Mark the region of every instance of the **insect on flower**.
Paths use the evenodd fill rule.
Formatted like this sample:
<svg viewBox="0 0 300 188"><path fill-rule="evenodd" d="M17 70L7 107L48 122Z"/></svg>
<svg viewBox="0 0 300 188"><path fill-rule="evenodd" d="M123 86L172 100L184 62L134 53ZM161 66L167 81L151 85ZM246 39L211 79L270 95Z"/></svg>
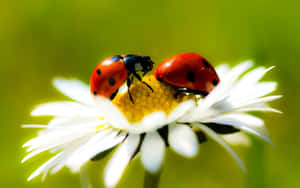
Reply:
<svg viewBox="0 0 300 188"><path fill-rule="evenodd" d="M171 57L167 59L160 64L158 66L155 70L155 77L159 80L161 80L176 87L178 92L184 92L196 94L200 94L204 96L208 95L219 82L219 78L214 68L206 59L199 55L195 53L182 53L184 54L179 54Z"/></svg>
<svg viewBox="0 0 300 188"><path fill-rule="evenodd" d="M102 94L96 97L91 95L89 86L77 80L55 79L54 86L60 91L74 100L74 102L53 102L40 105L30 114L34 116L53 116L53 120L46 125L35 124L22 126L28 128L42 128L38 136L30 140L23 145L29 153L21 162L26 161L45 151L49 151L53 156L32 173L28 180L32 179L39 175L44 174L44 178L48 173L54 174L66 166L73 172L79 172L85 164L108 151L115 150L104 170L104 183L106 187L115 187L119 181L131 160L139 156L146 171L152 174L158 173L162 166L167 146L177 153L188 158L196 156L202 142L199 135L206 139L212 139L218 143L234 158L241 168L245 169L241 160L229 144L237 144L238 134L247 141L247 137L244 133L251 134L271 143L270 139L263 132L264 120L246 112L253 111L268 111L280 113L280 111L270 107L268 103L281 97L280 95L268 95L276 89L276 82L259 80L272 68L259 67L249 71L252 66L252 62L248 61L231 68L226 65L215 67L221 81L210 92L210 88L203 88L210 93L204 98L198 97L192 93L188 96L180 92L176 98L172 97L177 93L177 88L158 80L154 75L145 76L142 81L132 85L130 91L136 103L132 103L129 92L119 92L113 100L109 100L110 93ZM211 84L214 77L208 77L204 80ZM154 88L152 92L148 87ZM97 73L97 68L93 73ZM144 70L140 68L135 70Z"/></svg>
<svg viewBox="0 0 300 188"><path fill-rule="evenodd" d="M134 103L132 96L129 89L134 77L141 81L150 89L153 91L151 87L147 83L142 81L141 77L137 72L141 71L144 75L150 71L151 71L153 67L153 63L149 56L129 55L116 55L103 60L97 65L92 74L90 81L90 89L91 93L95 96L101 96L112 99L115 97L121 85L127 80L128 92L129 96L132 103Z"/></svg>

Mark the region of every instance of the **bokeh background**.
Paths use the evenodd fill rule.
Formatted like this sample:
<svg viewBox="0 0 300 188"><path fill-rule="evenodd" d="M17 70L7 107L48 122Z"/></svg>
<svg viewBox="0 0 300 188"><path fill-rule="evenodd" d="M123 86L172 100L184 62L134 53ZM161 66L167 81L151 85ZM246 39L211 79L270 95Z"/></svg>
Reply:
<svg viewBox="0 0 300 188"><path fill-rule="evenodd" d="M37 123L46 123L50 118L31 118L30 113L35 105L45 102L68 99L52 88L51 82L55 76L74 77L88 82L92 70L100 60L111 55L132 53L150 55L156 63L172 55L184 52L196 52L202 54L215 65L225 62L235 65L241 60L254 59L257 65L267 66L276 65L276 69L267 75L266 80L277 80L279 84L277 94L283 94L285 97L272 105L283 111L283 115L273 114L260 114L265 120L271 138L274 142L275 148L258 139L252 138L253 143L251 148L234 147L247 166L247 173L243 173L229 155L219 146L211 141L202 145L199 155L194 159L190 160L182 158L171 151L167 151L160 187L185 188L207 187L211 188L240 187L252 188L263 187L278 188L285 187L300 187L299 109L300 53L300 13L299 9L300 3L296 0L253 0L249 1L231 0L212 0L208 1L192 0L153 0L149 1L129 0L75 0L71 1L65 0L0 0L0 64L1 124L0 187L46 187L44 188L80 187L79 175L70 173L67 168L55 175L48 176L43 184L39 177L31 182L25 182L28 175L47 158L39 157L22 166L20 160L25 154L21 146L27 140L37 134L35 129L22 129L20 124ZM135 160L127 169L118 187L141 187L143 182L143 168L139 160ZM108 158L90 165L91 180L101 187L103 180L103 168Z"/></svg>

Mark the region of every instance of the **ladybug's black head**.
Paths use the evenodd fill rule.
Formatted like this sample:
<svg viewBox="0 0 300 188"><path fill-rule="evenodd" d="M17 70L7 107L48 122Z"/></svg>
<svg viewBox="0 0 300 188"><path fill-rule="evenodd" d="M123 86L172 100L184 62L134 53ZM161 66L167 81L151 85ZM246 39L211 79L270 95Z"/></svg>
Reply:
<svg viewBox="0 0 300 188"><path fill-rule="evenodd" d="M149 56L130 55L126 55L123 60L124 60L125 65L127 69L130 73L141 71L145 74L144 75L148 72L152 70L154 64Z"/></svg>
<svg viewBox="0 0 300 188"><path fill-rule="evenodd" d="M148 72L152 70L154 62L153 64L153 62L149 56L141 56L141 65L143 69L142 70L144 74L144 75Z"/></svg>

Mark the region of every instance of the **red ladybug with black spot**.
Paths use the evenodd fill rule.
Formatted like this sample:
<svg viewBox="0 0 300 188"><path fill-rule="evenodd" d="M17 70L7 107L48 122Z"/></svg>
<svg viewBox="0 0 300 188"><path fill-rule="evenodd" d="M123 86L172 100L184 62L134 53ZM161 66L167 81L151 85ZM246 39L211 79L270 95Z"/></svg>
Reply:
<svg viewBox="0 0 300 188"><path fill-rule="evenodd" d="M208 95L213 89L220 81L218 76L213 66L203 57L198 54L194 53L183 53L171 57L167 59L157 66L154 74L157 79L165 82L175 87L180 92L185 92L189 93L200 94L204 96Z"/></svg>
<svg viewBox="0 0 300 188"><path fill-rule="evenodd" d="M141 78L138 72L143 72L143 76L147 73L152 70L154 64L149 56L129 55L116 55L103 60L97 65L92 74L90 81L90 89L91 93L95 96L101 96L112 99L115 97L121 85L127 80L128 92L131 102L134 103L133 99L129 90L129 88L133 81L134 77L141 81ZM147 83L142 81L147 87L153 91L151 87Z"/></svg>

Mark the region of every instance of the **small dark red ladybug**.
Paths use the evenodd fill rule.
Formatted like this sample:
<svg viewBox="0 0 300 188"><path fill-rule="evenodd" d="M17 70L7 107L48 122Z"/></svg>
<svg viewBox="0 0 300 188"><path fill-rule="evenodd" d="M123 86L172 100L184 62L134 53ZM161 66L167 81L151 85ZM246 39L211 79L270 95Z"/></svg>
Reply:
<svg viewBox="0 0 300 188"><path fill-rule="evenodd" d="M217 74L213 67L206 59L199 55L195 53L182 53L184 54L179 54L171 57L167 59L157 66L154 74L157 79L165 82L177 88L179 92L186 92L190 93L199 94L205 96L219 83L219 79Z"/></svg>
<svg viewBox="0 0 300 188"><path fill-rule="evenodd" d="M93 95L98 96L103 96L112 100L116 95L121 85L127 80L128 91L130 99L134 103L131 95L129 89L134 77L141 81L141 77L137 72L141 71L144 75L148 72L152 70L153 66L153 63L149 56L129 55L117 55L108 58L102 61L97 65L92 74L90 81L90 90ZM147 83L143 82L144 84L152 90L152 89Z"/></svg>

